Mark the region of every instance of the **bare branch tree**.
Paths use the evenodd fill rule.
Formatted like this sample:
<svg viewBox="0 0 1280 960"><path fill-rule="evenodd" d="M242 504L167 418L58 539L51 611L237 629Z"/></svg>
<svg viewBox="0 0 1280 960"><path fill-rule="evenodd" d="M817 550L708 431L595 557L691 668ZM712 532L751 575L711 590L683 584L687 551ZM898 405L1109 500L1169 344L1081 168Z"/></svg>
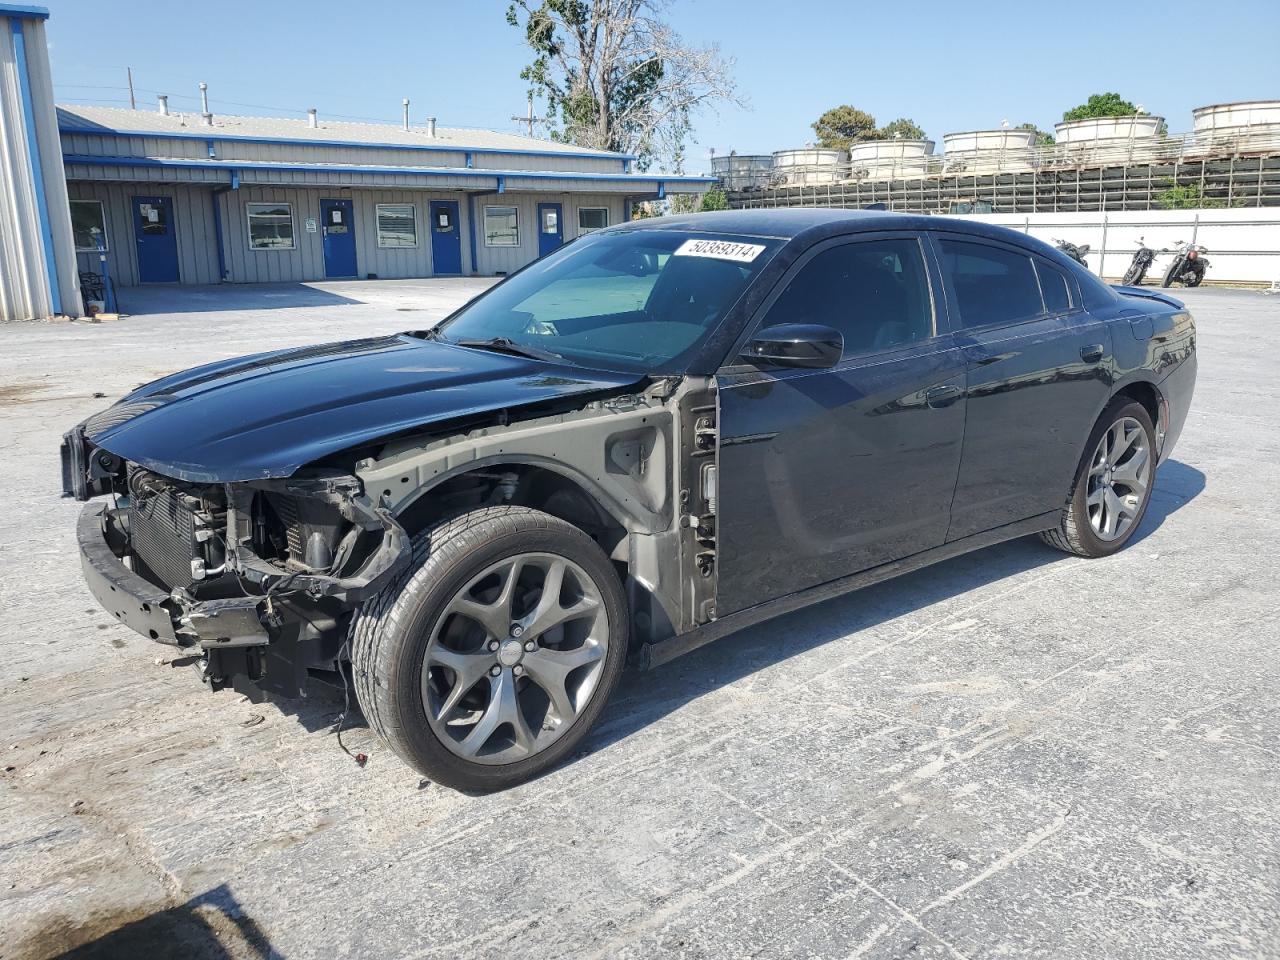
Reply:
<svg viewBox="0 0 1280 960"><path fill-rule="evenodd" d="M688 46L660 16L669 0L515 0L508 9L507 22L522 30L535 59L520 74L544 96L554 139L587 147L637 154L641 170L660 158L678 171L693 111L726 103L744 105L731 76L732 60L723 56L716 46L700 47Z"/></svg>

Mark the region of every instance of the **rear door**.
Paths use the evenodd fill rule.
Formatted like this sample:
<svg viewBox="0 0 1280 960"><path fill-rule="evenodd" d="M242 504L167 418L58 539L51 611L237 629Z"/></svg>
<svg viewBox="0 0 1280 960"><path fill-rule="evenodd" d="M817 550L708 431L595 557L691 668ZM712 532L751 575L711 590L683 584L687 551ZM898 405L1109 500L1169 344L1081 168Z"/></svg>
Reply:
<svg viewBox="0 0 1280 960"><path fill-rule="evenodd" d="M964 363L936 307L940 282L921 238L911 234L888 233L837 239L820 245L800 259L765 302L751 330L780 323L819 323L839 329L845 337L844 357L834 368L822 370L753 366L732 361L719 372L719 470L717 611L720 616L943 544L960 459L964 420Z"/></svg>
<svg viewBox="0 0 1280 960"><path fill-rule="evenodd" d="M947 540L955 540L1063 507L1083 446L1097 412L1111 392L1111 344L1109 328L1082 308L1076 283L1055 264L1020 247L965 235L938 233L934 239L947 284L952 326L965 360L967 410L964 445Z"/></svg>

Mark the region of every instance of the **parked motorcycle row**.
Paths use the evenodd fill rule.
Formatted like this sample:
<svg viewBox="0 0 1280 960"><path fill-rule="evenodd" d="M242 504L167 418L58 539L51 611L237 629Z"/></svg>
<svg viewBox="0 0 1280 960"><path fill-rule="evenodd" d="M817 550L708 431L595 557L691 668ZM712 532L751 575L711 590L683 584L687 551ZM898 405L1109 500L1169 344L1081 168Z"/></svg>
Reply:
<svg viewBox="0 0 1280 960"><path fill-rule="evenodd" d="M1130 286L1140 286L1158 254L1173 253L1173 259L1164 274L1162 286L1167 288L1177 282L1189 287L1199 286L1204 278L1210 261L1202 255L1208 251L1204 246L1183 241L1177 241L1172 248L1153 249L1145 245L1144 238L1137 240L1138 247L1123 277L1122 284ZM1085 258L1091 248L1089 244L1077 245L1054 237L1054 242L1058 250L1087 267Z"/></svg>

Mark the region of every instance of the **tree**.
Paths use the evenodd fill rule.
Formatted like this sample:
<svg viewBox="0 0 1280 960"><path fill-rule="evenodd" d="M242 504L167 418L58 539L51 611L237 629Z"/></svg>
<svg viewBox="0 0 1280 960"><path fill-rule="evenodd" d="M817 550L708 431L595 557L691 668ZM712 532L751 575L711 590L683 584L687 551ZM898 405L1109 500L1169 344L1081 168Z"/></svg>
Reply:
<svg viewBox="0 0 1280 960"><path fill-rule="evenodd" d="M852 144L864 141L877 139L879 135L875 119L872 115L848 105L842 105L825 111L811 126L817 136L819 146L831 149L848 149Z"/></svg>
<svg viewBox="0 0 1280 960"><path fill-rule="evenodd" d="M1055 139L1053 135L1041 130L1034 124L1034 123L1027 122L1018 125L1017 129L1034 131L1036 135L1035 144L1038 146L1047 146L1055 144Z"/></svg>
<svg viewBox="0 0 1280 960"><path fill-rule="evenodd" d="M899 118L892 121L879 130L878 138L888 140L892 139L919 140L927 139L924 129L909 118Z"/></svg>
<svg viewBox="0 0 1280 960"><path fill-rule="evenodd" d="M1091 95L1085 103L1064 112L1063 121L1070 121L1103 117L1113 117L1139 115L1145 115L1146 111L1142 110L1132 102L1123 99L1118 93L1109 92Z"/></svg>
<svg viewBox="0 0 1280 960"><path fill-rule="evenodd" d="M715 46L697 47L686 44L659 16L670 0L515 0L507 10L507 23L522 30L535 59L519 74L544 96L552 139L589 148L634 153L640 170L646 169L656 160L669 160L678 173L692 113L697 109L727 102L742 104L731 76L732 60L723 58Z"/></svg>
<svg viewBox="0 0 1280 960"><path fill-rule="evenodd" d="M1162 209L1190 209L1219 208L1225 206L1224 202L1218 199L1205 197L1200 184L1196 183L1179 186L1170 181L1164 181L1169 184L1169 188L1158 195L1157 201Z"/></svg>
<svg viewBox="0 0 1280 960"><path fill-rule="evenodd" d="M701 198L700 209L703 211L721 211L730 209L726 193L718 187L713 187L704 194Z"/></svg>

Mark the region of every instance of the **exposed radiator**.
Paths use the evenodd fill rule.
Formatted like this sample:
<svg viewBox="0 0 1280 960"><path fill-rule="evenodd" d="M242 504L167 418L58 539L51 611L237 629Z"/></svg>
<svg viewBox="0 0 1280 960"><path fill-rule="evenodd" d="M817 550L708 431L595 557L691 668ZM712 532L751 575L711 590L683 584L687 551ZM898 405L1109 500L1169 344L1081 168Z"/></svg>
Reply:
<svg viewBox="0 0 1280 960"><path fill-rule="evenodd" d="M129 518L130 535L133 552L161 585L167 587L188 586L192 583L191 562L197 555L197 543L195 539L195 519L182 494L166 487L147 496L131 498Z"/></svg>

